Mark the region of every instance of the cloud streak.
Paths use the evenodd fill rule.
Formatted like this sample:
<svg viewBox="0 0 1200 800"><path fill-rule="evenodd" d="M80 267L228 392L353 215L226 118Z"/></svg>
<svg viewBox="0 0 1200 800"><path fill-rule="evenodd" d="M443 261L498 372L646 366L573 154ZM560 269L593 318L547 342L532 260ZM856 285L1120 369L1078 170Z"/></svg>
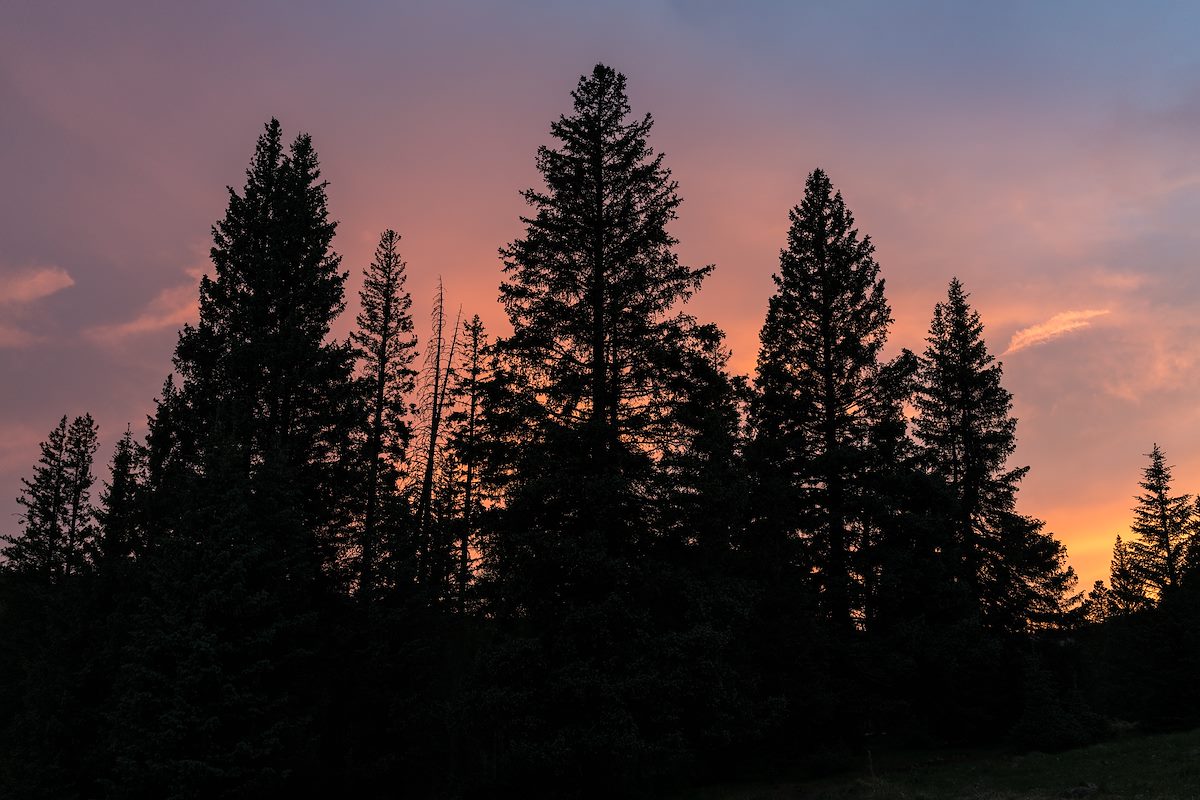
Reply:
<svg viewBox="0 0 1200 800"><path fill-rule="evenodd" d="M54 294L75 284L74 279L63 269L56 267L37 267L0 275L0 305L22 305Z"/></svg>
<svg viewBox="0 0 1200 800"><path fill-rule="evenodd" d="M15 326L5 324L0 321L0 349L15 349L27 347L38 341L37 337L30 333Z"/></svg>
<svg viewBox="0 0 1200 800"><path fill-rule="evenodd" d="M28 306L36 301L50 296L75 284L74 279L63 269L56 267L33 267L23 269L0 272L0 305L8 319L0 319L0 349L20 349L29 347L41 341L40 337L15 324L13 319L21 319L29 315Z"/></svg>
<svg viewBox="0 0 1200 800"><path fill-rule="evenodd" d="M1018 330L1013 335L1006 350L1002 355L1009 355L1031 347L1039 345L1073 332L1091 326L1093 319L1110 313L1109 309L1062 311L1044 322Z"/></svg>
<svg viewBox="0 0 1200 800"><path fill-rule="evenodd" d="M116 345L133 336L146 333L181 327L184 323L193 322L197 319L198 300L195 282L165 289L152 299L138 315L124 322L92 327L84 331L89 339L104 345Z"/></svg>

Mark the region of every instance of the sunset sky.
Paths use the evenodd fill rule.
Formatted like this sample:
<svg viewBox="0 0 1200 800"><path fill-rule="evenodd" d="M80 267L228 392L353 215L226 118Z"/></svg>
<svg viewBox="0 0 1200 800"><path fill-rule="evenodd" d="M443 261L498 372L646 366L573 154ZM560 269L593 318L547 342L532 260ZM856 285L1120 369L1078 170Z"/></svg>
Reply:
<svg viewBox="0 0 1200 800"><path fill-rule="evenodd" d="M0 533L15 532L19 481L38 457L37 445L61 415L92 411L101 425L103 463L127 421L139 433L166 374L179 325L195 318L196 281L206 269L211 226L224 212L227 184L239 187L261 125L277 115L288 138L309 131L320 155L353 301L340 333L353 317L359 275L383 227L399 230L418 316L425 314L439 274L451 303L501 329L497 248L521 234L519 189L537 183L533 157L580 75L602 61L627 74L634 112L655 115L651 144L664 153L685 198L675 230L685 262L717 266L691 308L727 331L737 371L750 372L790 207L800 201L807 172L823 167L875 244L896 320L889 350L921 348L933 306L956 274L983 315L989 346L1002 360L1019 421L1017 463L1031 465L1019 504L1064 539L1084 584L1107 576L1112 539L1127 530L1136 480L1154 441L1163 446L1183 491L1200 490L1200 268L1200 11L1189 3L1097 3L483 2L61 3L12 0L0 12Z"/></svg>

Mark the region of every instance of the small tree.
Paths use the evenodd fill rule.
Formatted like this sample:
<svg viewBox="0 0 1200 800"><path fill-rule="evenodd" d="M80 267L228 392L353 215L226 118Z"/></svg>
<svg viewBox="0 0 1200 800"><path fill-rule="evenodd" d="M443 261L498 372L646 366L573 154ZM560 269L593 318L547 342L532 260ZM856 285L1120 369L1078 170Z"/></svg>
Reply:
<svg viewBox="0 0 1200 800"><path fill-rule="evenodd" d="M1129 553L1129 549L1119 534L1115 539L1110 566L1109 603L1111 613L1123 615L1132 613L1146 607L1147 601L1143 584L1136 574Z"/></svg>
<svg viewBox="0 0 1200 800"><path fill-rule="evenodd" d="M449 442L460 468L462 489L462 511L458 542L458 558L455 582L459 611L465 610L467 589L471 578L471 549L476 543L476 530L483 508L480 487L480 473L482 458L482 442L484 387L491 377L489 368L490 352L487 334L478 314L463 325L463 353L461 367L454 371L451 396L456 409L450 415L451 432Z"/></svg>
<svg viewBox="0 0 1200 800"><path fill-rule="evenodd" d="M1160 601L1178 588L1185 569L1185 564L1197 524L1195 505L1191 494L1173 495L1172 490L1172 473L1159 446L1155 443L1149 456L1150 463L1143 471L1143 478L1139 485L1144 492L1136 497L1137 504L1133 510L1134 522L1130 530L1140 538L1128 544L1130 570L1151 600Z"/></svg>
<svg viewBox="0 0 1200 800"><path fill-rule="evenodd" d="M1113 614L1111 592L1102 580L1095 580L1092 589L1088 591L1082 607L1083 615L1087 622L1094 624L1102 623Z"/></svg>
<svg viewBox="0 0 1200 800"><path fill-rule="evenodd" d="M141 495L146 478L146 450L133 439L132 430L128 427L116 446L110 465L110 476L101 493L101 509L97 515L100 525L101 536L99 550L102 560L108 564L141 552L145 543L144 513Z"/></svg>
<svg viewBox="0 0 1200 800"><path fill-rule="evenodd" d="M65 415L40 445L41 456L31 478L21 480L24 488L17 502L23 509L20 519L21 532L15 536L0 537L4 544L5 567L15 571L35 576L49 582L56 582L68 575L81 573L91 564L95 542L95 510L89 496L94 480L92 465L97 446L97 426L89 413L75 418L69 424Z"/></svg>

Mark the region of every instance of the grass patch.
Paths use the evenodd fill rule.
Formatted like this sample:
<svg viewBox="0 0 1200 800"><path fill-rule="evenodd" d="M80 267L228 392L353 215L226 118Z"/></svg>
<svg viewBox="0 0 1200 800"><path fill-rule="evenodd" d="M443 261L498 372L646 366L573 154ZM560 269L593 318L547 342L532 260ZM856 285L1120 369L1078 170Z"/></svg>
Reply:
<svg viewBox="0 0 1200 800"><path fill-rule="evenodd" d="M1055 754L1033 753L1018 755L1003 752L888 755L869 758L864 752L859 769L836 777L813 780L767 782L708 787L680 796L689 800L791 800L799 798L829 798L837 800L1037 800L1054 798L1148 799L1200 798L1200 730L1182 733L1130 737Z"/></svg>

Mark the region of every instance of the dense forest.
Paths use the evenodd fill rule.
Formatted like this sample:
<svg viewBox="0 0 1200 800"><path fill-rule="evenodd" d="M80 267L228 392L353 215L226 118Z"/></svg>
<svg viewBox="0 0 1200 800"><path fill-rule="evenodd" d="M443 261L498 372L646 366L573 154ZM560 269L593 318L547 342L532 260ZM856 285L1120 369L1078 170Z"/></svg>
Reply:
<svg viewBox="0 0 1200 800"><path fill-rule="evenodd" d="M665 156L651 147L652 116L632 113L624 76L601 64L579 82L535 162L543 184L526 190L523 235L502 247L499 295L511 331L499 336L438 292L429 314L413 312L400 233L384 231L364 276L350 339L334 339L330 328L345 311L348 273L331 246L336 230L313 142L268 122L212 236L211 270L199 283L199 321L182 329L144 441L126 430L99 479L97 426L88 414L56 422L21 490L19 526L4 537L0 591L0 793L11 798L75 798L635 796L790 764L818 771L864 749L998 744L1051 750L1094 741L1130 724L1161 730L1200 722L1200 505L1174 488L1168 460L1156 444L1141 479L1131 537L1115 542L1110 582L1081 590L1060 542L1019 508L1012 399L965 286L948 275L946 297L933 307L925 350L884 357L892 316L873 246L826 173L813 169L790 212L753 376L731 375L722 331L685 310L714 267L680 264L670 227L682 203Z"/></svg>

